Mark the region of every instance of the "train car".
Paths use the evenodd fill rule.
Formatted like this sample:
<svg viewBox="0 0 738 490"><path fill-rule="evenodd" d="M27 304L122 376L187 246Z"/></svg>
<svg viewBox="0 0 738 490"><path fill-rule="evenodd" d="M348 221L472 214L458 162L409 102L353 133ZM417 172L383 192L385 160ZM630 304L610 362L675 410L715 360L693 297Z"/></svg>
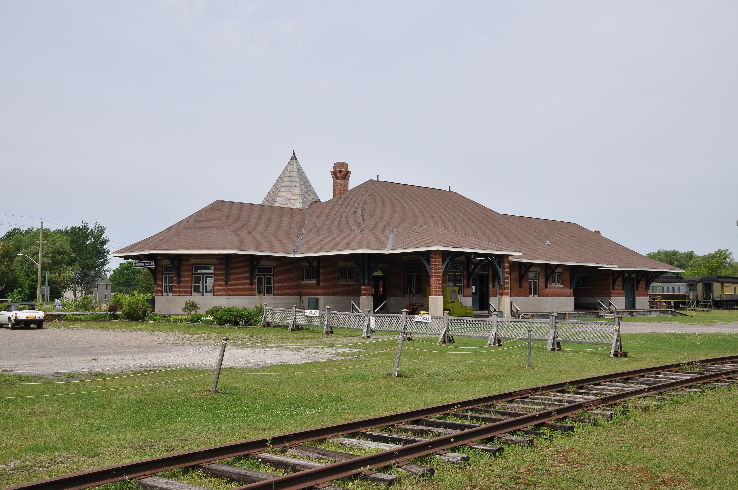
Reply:
<svg viewBox="0 0 738 490"><path fill-rule="evenodd" d="M715 308L736 308L738 305L738 277L724 276L705 276L703 277L691 278L694 282L694 290L696 294L697 301L700 306L710 304Z"/></svg>
<svg viewBox="0 0 738 490"><path fill-rule="evenodd" d="M654 279L649 288L649 303L652 308L660 309L671 308L681 308L689 306L689 289L686 280L677 274L662 274Z"/></svg>

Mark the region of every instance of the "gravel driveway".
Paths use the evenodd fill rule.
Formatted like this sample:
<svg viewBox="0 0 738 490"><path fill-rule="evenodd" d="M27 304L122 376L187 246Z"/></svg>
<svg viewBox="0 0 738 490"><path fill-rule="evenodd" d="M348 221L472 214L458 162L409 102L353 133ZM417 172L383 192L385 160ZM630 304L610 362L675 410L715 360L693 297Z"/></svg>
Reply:
<svg viewBox="0 0 738 490"><path fill-rule="evenodd" d="M144 369L177 367L214 368L219 353L220 342L192 335L161 332L119 331L90 329L32 328L11 330L0 327L0 371L37 375L49 375L68 372L104 372L109 373ZM228 345L223 367L258 367L276 364L294 364L335 359L352 350L347 349L314 347L271 347Z"/></svg>

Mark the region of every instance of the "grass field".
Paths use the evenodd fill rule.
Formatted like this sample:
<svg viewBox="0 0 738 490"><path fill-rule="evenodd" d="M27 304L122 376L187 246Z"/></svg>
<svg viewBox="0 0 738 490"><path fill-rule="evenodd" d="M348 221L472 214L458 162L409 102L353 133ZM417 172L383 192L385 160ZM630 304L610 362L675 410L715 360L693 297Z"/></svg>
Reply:
<svg viewBox="0 0 738 490"><path fill-rule="evenodd" d="M281 365L258 369L225 369L221 376L220 393L206 396L212 377L212 372L181 369L55 379L0 375L0 434L0 487L189 449L236 441L573 378L671 362L738 353L738 336L725 334L640 334L622 336L628 359L609 359L607 347L565 345L563 352L547 352L542 344L535 344L532 369L525 369L525 348L522 342L506 342L502 348L486 348L482 340L460 339L453 345L439 346L431 338L419 338L406 344L400 370L404 377L390 377L396 344L391 336L382 341L351 346L350 359L295 365ZM702 463L712 456L735 467L735 410L738 394L734 388L687 399L652 413L631 415L599 428L583 427L576 434L539 442L542 452L511 448L501 457L471 471L434 464L440 474L428 481L405 480L405 488L562 487L597 486L613 488L626 485L640 488L677 487L734 488L735 470L731 474ZM238 342L318 345L353 344L357 331L341 331L327 339L318 329L289 332L284 329L222 329L218 327L146 324L138 328L192 333L217 339L225 334ZM704 424L707 432L691 431L682 418L688 415L694 424ZM113 325L99 324L95 328L121 328L117 321ZM486 455L474 454L474 460L486 461ZM610 485L606 484L608 472L615 474Z"/></svg>
<svg viewBox="0 0 738 490"><path fill-rule="evenodd" d="M738 310L679 310L683 315L664 317L623 317L621 321L628 322L668 322L688 324L713 324L733 322L738 322Z"/></svg>

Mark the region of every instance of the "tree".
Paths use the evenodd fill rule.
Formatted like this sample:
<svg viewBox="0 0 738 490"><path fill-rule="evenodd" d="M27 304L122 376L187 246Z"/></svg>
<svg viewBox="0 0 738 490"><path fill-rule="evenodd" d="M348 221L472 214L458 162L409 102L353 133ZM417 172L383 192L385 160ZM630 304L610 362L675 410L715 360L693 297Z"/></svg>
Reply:
<svg viewBox="0 0 738 490"><path fill-rule="evenodd" d="M109 240L105 235L105 227L97 223L90 227L84 220L81 225L68 227L61 231L67 237L74 256L74 264L69 286L75 299L82 294L90 294L96 282L104 276L108 262L109 251L107 247Z"/></svg>
<svg viewBox="0 0 738 490"><path fill-rule="evenodd" d="M659 261L682 269L686 269L690 262L696 258L697 256L694 251L681 252L677 250L665 250L661 249L655 252L648 253L647 256L651 258Z"/></svg>
<svg viewBox="0 0 738 490"><path fill-rule="evenodd" d="M155 291L155 285L151 274L147 269L139 268L134 268L132 262L128 261L120 264L110 275L111 289L113 293L133 294L136 293L153 294Z"/></svg>
<svg viewBox="0 0 738 490"><path fill-rule="evenodd" d="M35 299L37 282L37 265L30 259L37 260L38 254L39 230L33 229L21 230L16 228L6 233L0 241L0 272L2 276L0 280L0 296L12 298L19 301ZM59 230L44 230L44 250L42 262L43 281L47 272L49 273L50 297L59 297L66 288L71 274L73 262L73 254L67 238Z"/></svg>
<svg viewBox="0 0 738 490"><path fill-rule="evenodd" d="M719 249L717 251L694 258L685 268L684 277L734 275L738 270L738 266L731 252L726 249Z"/></svg>

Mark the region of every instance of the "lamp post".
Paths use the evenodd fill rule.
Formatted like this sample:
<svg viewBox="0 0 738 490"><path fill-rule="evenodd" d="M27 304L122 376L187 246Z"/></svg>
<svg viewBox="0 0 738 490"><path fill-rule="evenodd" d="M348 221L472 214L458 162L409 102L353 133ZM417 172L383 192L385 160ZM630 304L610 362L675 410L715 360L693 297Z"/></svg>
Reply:
<svg viewBox="0 0 738 490"><path fill-rule="evenodd" d="M23 256L33 262L37 267L37 289L36 302L40 304L41 300L41 264L29 256L22 253L18 253L17 256Z"/></svg>

